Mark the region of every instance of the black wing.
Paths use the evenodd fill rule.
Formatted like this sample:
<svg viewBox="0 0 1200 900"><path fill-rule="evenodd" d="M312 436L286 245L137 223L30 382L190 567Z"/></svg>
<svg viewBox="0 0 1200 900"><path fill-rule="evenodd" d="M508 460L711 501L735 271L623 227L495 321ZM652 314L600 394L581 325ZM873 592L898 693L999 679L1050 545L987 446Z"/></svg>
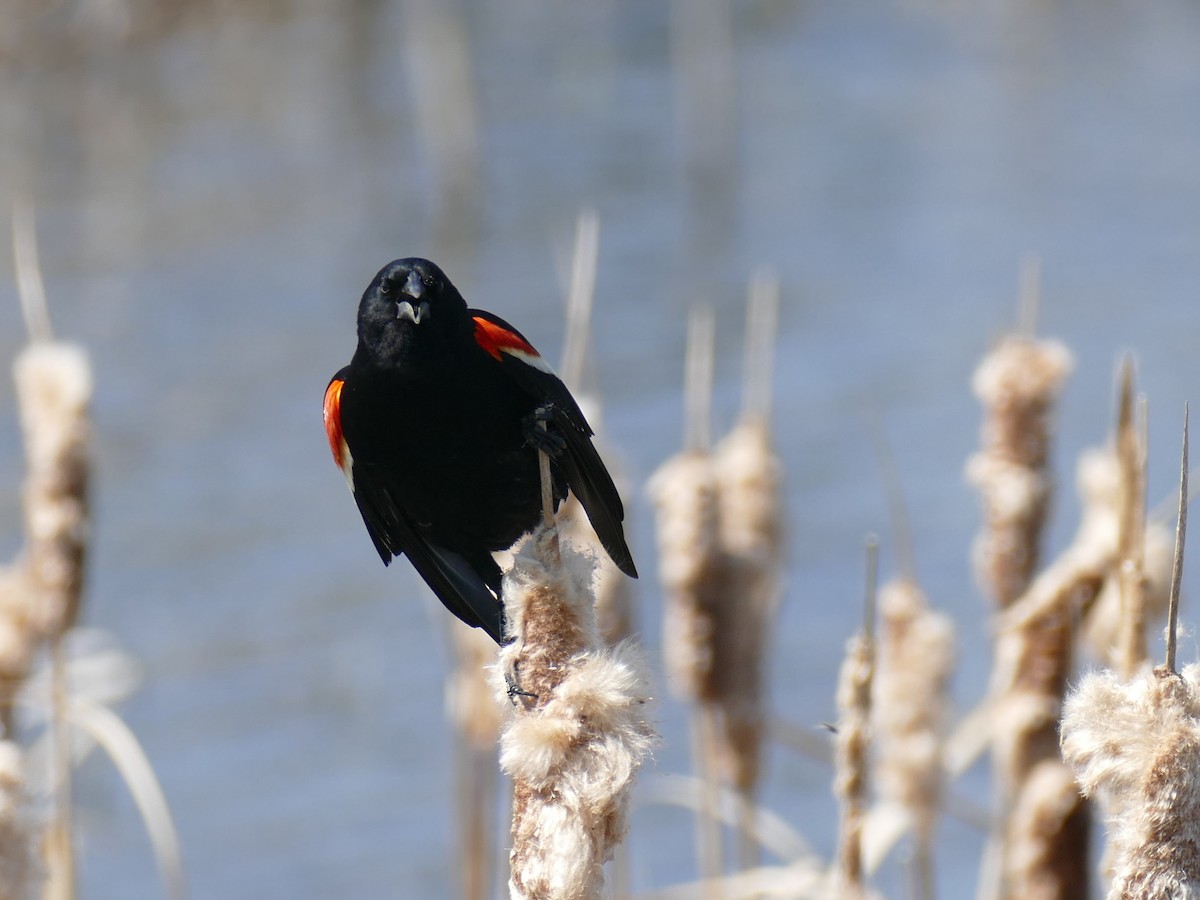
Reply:
<svg viewBox="0 0 1200 900"><path fill-rule="evenodd" d="M397 555L404 554L445 607L466 624L482 628L498 643L503 643L504 621L503 607L498 597L500 570L490 556L477 567L490 567L485 575L496 583L496 593L472 564L460 554L432 543L411 523L398 502L385 473L376 467L355 462L353 466L353 490L355 499L373 543L386 565Z"/></svg>
<svg viewBox="0 0 1200 900"><path fill-rule="evenodd" d="M594 433L567 387L526 339L513 327L497 316L482 310L469 310L477 325L476 339L483 349L502 362L506 372L537 404L550 406L552 418L548 425L565 440L566 446L555 462L565 477L570 490L578 497L605 551L621 571L633 578L637 578L637 571L623 533L624 508L621 498L591 439Z"/></svg>

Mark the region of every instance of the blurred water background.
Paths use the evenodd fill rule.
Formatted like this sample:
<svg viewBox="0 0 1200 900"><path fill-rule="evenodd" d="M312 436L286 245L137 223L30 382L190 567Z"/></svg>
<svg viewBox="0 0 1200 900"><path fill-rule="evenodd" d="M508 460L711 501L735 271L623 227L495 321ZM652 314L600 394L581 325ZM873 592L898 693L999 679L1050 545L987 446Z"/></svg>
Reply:
<svg viewBox="0 0 1200 900"><path fill-rule="evenodd" d="M886 502L868 432L872 415L883 419L910 504L919 575L932 599L959 623L961 659L954 692L965 709L984 692L989 626L967 562L978 506L961 473L979 426L968 377L989 343L1014 322L1019 260L1032 251L1044 262L1040 332L1065 339L1078 362L1063 398L1055 458L1061 484L1051 542L1060 547L1074 526L1073 457L1108 431L1117 355L1135 350L1150 412L1150 499L1171 493L1183 401L1200 398L1200 7L1186 0L988 0L590 2L382 0L342 3L111 0L5 1L0 29L0 212L23 192L36 202L44 270L58 334L87 345L96 371L96 527L84 621L113 632L144 668L144 685L121 709L154 761L178 820L193 894L200 898L453 897L456 878L450 740L441 705L448 655L441 617L407 566L381 567L325 445L319 405L327 379L352 353L355 302L375 270L397 255L431 255L474 303L511 319L551 359L557 358L572 227L584 205L599 211L601 242L593 343L609 438L638 492L630 505L642 634L655 657L660 624L650 512L640 484L679 445L685 312L698 302L717 308L716 419L724 428L738 407L744 289L755 266L774 266L783 285L774 425L788 477L789 578L772 664L773 701L781 717L811 729L828 720L843 641L859 623L863 534L884 533L884 569L892 571ZM142 824L110 767L98 757L84 767L79 788L82 896L95 900L162 896ZM762 800L830 855L836 826L826 767L774 747ZM631 879L639 891L694 877L690 821L683 811L649 806L634 812ZM18 547L20 454L11 383L0 378L0 551ZM982 836L948 823L938 853L941 895L964 898L973 888ZM662 744L648 777L688 771L683 711L659 688ZM0 359L10 360L24 339L10 259L0 253ZM892 865L881 883L898 896L902 879ZM986 800L978 772L964 790Z"/></svg>

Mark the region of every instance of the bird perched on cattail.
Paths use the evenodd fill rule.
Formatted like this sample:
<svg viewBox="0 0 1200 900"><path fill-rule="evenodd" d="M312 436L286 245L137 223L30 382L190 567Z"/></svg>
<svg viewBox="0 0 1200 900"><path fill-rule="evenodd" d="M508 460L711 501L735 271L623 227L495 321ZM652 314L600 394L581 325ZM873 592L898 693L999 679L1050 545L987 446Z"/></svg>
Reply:
<svg viewBox="0 0 1200 900"><path fill-rule="evenodd" d="M504 639L504 613L499 597L502 571L491 553L508 548L540 521L542 508L537 448L549 453L554 503L558 504L571 491L581 502L606 552L623 572L636 578L636 570L623 534L624 505L591 440L593 432L568 389L528 341L514 327L489 312L469 308L459 292L435 263L418 257L392 261L377 274L362 296L357 316L358 344L351 362L335 374L324 393L324 422L335 462L342 469L375 546L385 564L403 553L449 611L468 624L483 629L499 643Z"/></svg>

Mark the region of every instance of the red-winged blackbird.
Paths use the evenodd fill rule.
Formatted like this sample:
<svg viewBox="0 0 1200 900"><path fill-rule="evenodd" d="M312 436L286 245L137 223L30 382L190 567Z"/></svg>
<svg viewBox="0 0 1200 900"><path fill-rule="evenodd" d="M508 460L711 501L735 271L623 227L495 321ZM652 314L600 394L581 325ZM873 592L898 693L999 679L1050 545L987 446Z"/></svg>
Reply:
<svg viewBox="0 0 1200 900"><path fill-rule="evenodd" d="M502 573L491 552L507 549L540 521L542 508L537 445L549 449L555 505L565 498L568 488L579 498L605 550L622 571L635 578L637 573L623 534L623 504L591 440L593 432L563 382L517 330L492 313L471 309L437 265L421 258L392 261L379 272L363 294L357 316L358 346L350 364L333 376L324 395L324 421L334 459L344 473L373 542L385 565L403 552L445 606L467 624L485 629L497 642L503 641L503 609L499 598Z"/></svg>

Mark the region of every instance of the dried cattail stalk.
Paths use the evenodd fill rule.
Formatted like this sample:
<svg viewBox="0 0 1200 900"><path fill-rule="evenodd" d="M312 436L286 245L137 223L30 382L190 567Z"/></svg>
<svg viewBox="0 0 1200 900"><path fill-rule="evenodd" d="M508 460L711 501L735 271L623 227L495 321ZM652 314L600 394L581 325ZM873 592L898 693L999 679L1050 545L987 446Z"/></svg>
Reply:
<svg viewBox="0 0 1200 900"><path fill-rule="evenodd" d="M1002 813L997 823L1001 860L1001 898L1022 898L1016 887L1036 885L1054 897L1086 897L1088 878L1086 820L1072 819L1047 838L1042 855L1024 852L1035 838L1019 829L1040 823L1039 816L1013 814L1031 807L1030 776L1040 763L1057 764L1057 718L1072 659L1073 636L1070 626L1070 604L1093 603L1115 549L1115 539L1096 560L1091 542L1079 542L1035 581L1041 534L1052 489L1048 463L1053 406L1072 362L1064 345L1022 334L1008 337L984 359L974 375L973 386L985 409L980 452L969 460L966 473L983 497L984 527L974 549L977 574L999 610L1031 605L1030 594L1048 599L1048 609L1022 619L1019 627L1002 629L996 640L991 692L996 699L997 719L993 724L995 788Z"/></svg>
<svg viewBox="0 0 1200 900"><path fill-rule="evenodd" d="M0 900L30 900L41 885L44 875L38 852L40 833L31 810L31 802L26 790L20 748L11 741L0 741Z"/></svg>
<svg viewBox="0 0 1200 900"><path fill-rule="evenodd" d="M659 558L659 575L665 591L663 632L664 656L668 685L675 695L688 702L710 702L716 699L714 666L716 618L726 579L726 561L720 545L718 482L710 453L699 451L684 451L661 465L648 482L648 490L656 508L656 530Z"/></svg>
<svg viewBox="0 0 1200 900"><path fill-rule="evenodd" d="M871 634L865 630L849 639L839 676L837 690L838 722L835 743L835 767L834 792L840 802L841 808L836 869L837 896L850 900L864 896L862 849L862 835L866 806L868 763L871 736L870 717L875 648Z"/></svg>
<svg viewBox="0 0 1200 900"><path fill-rule="evenodd" d="M492 877L494 870L493 822L498 783L496 764L501 716L487 672L487 666L495 664L496 650L493 640L482 631L453 621L450 626L456 664L445 685L445 708L455 731L456 776L455 781L459 822L458 832L462 837L460 874L463 900L484 900L492 895Z"/></svg>
<svg viewBox="0 0 1200 900"><path fill-rule="evenodd" d="M592 577L590 560L565 546L559 549L554 528L538 527L517 555L512 569L505 575L504 598L513 641L501 650L500 668L519 690L517 713L504 730L501 741L501 766L514 780L513 841L510 884L511 897L544 900L589 900L603 896L603 865L626 832L629 794L635 773L657 738L646 716L648 682L640 655L631 642L603 648L597 632L589 586Z"/></svg>
<svg viewBox="0 0 1200 900"><path fill-rule="evenodd" d="M1151 671L1144 669L1124 683L1111 670L1087 674L1067 699L1062 726L1062 755L1075 771L1085 793L1098 798L1107 816L1115 873L1107 898L1143 898L1147 900L1184 900L1200 898L1200 728L1200 666L1192 664L1177 675L1163 666Z"/></svg>
<svg viewBox="0 0 1200 900"><path fill-rule="evenodd" d="M942 755L945 710L949 707L948 686L954 659L954 630L949 617L931 609L925 595L915 583L905 577L884 585L879 596L880 630L878 667L872 707L872 724L878 750L878 782L881 798L905 810L911 821L916 844L916 870L921 888L919 896L932 896L932 850L937 815L941 804L943 774Z"/></svg>
<svg viewBox="0 0 1200 900"><path fill-rule="evenodd" d="M1009 827L1006 846L1005 871L1008 895L1023 900L1052 900L1065 896L1082 896L1070 880L1076 876L1078 863L1073 855L1059 852L1063 846L1088 845L1090 819L1073 774L1057 759L1039 761L1028 773L1009 813Z"/></svg>
<svg viewBox="0 0 1200 900"><path fill-rule="evenodd" d="M756 416L743 419L717 446L714 456L719 500L718 530L728 591L715 611L717 618L714 653L716 664L710 683L722 715L724 777L743 793L752 793L759 781L761 750L767 719L765 670L770 632L779 604L781 586L783 518L781 505L782 465L773 449L766 420Z"/></svg>
<svg viewBox="0 0 1200 900"><path fill-rule="evenodd" d="M1072 544L1032 582L1025 594L1000 617L992 689L998 703L993 721L994 754L1011 816L1006 827L1004 873L1009 897L1022 897L1020 890L1037 890L1044 896L1085 896L1090 869L1088 864L1087 805L1054 802L1054 795L1041 796L1039 785L1051 780L1046 769L1056 765L1057 723L1072 662L1072 622L1098 605L1102 587L1113 579L1118 554L1122 497L1120 465L1114 449L1086 451L1079 459L1077 481L1082 503L1081 523ZM1036 767L1042 773L1038 782L1031 780ZM1021 828L1034 827L1033 835L1022 834ZM1040 844L1038 854L1028 849ZM1065 818L1054 823L1055 813Z"/></svg>
<svg viewBox="0 0 1200 900"><path fill-rule="evenodd" d="M967 478L981 491L984 509L984 527L975 544L974 556L978 577L1001 609L1009 605L1023 592L1037 567L1040 538L1052 485L1047 465L1052 407L1072 364L1069 350L1060 343L1017 335L1007 337L985 357L973 376L973 389L986 409L981 435L982 449L967 462Z"/></svg>
<svg viewBox="0 0 1200 900"><path fill-rule="evenodd" d="M1122 363L1116 437L1116 451L1120 469L1120 505L1116 581L1118 588L1121 626L1116 651L1119 671L1127 679L1146 658L1145 636L1146 610L1144 563L1145 534L1146 448L1134 414L1133 362L1128 356Z"/></svg>

